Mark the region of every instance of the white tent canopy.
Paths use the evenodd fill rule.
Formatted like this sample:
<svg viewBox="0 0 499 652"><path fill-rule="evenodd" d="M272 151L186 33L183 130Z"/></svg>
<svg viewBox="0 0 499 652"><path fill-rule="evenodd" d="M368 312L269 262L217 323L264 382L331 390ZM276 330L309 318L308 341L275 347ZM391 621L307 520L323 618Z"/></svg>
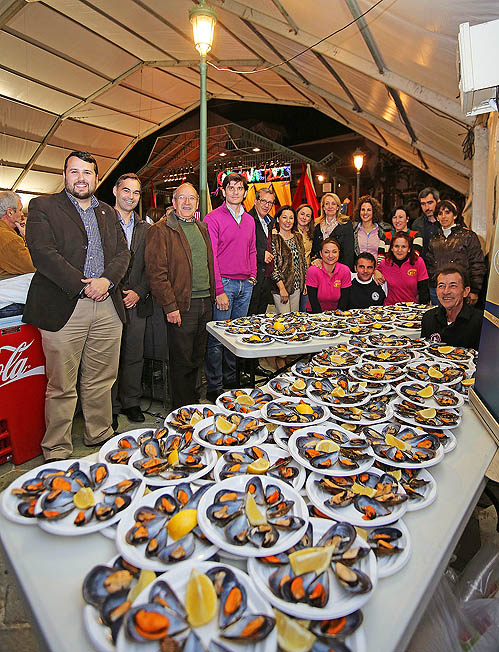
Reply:
<svg viewBox="0 0 499 652"><path fill-rule="evenodd" d="M294 105L314 107L461 192L468 193L472 162L463 159L462 142L472 121L463 117L457 97L456 50L458 26L461 22L479 23L499 17L498 0L383 0L377 3L366 0L256 0L254 9L236 0L209 0L219 13L210 61L219 68L248 71L278 65L312 46L308 51L289 62L255 74L242 75L208 66L208 98ZM60 190L63 160L73 148L91 151L98 160L101 180L107 176L138 140L184 115L199 105L199 74L188 15L191 0L0 0L0 32L2 59L0 68L1 144L0 187L29 195ZM342 29L367 10L365 17ZM316 44L334 31L336 35Z"/></svg>

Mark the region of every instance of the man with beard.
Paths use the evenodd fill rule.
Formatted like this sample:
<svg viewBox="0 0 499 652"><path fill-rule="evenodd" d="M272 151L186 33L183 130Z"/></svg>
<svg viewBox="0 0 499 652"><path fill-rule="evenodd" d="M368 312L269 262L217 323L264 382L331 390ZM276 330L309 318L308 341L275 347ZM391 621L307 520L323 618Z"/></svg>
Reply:
<svg viewBox="0 0 499 652"><path fill-rule="evenodd" d="M152 314L152 301L149 296L149 287L145 271L144 255L146 236L149 226L134 210L139 202L141 191L141 180L133 173L127 173L119 176L112 191L116 199L115 208L120 224L124 232L131 255L131 261L127 272L120 285L126 314L126 321L123 329L118 377L112 388L113 418L113 431L118 429L118 414L120 410L132 422L144 422L145 418L140 406L142 391L142 380L144 340L146 317Z"/></svg>
<svg viewBox="0 0 499 652"><path fill-rule="evenodd" d="M412 226L412 229L420 232L423 236L423 247L421 255L425 262L430 239L439 231L439 224L434 213L436 205L440 197L439 191L431 187L427 187L419 192L418 197L421 207L422 215L415 220Z"/></svg>
<svg viewBox="0 0 499 652"><path fill-rule="evenodd" d="M34 198L29 205L26 239L36 271L29 289L23 320L39 328L46 361L47 386L45 408L46 433L41 445L46 462L69 458L72 452L71 428L77 400L76 386L80 370L80 396L85 426L84 443L89 446L99 446L112 435L111 388L117 375L122 327L125 317L125 309L118 285L127 271L130 257L125 237L114 209L94 196L98 178L97 162L88 152L74 151L66 158L63 175L65 188L61 193Z"/></svg>

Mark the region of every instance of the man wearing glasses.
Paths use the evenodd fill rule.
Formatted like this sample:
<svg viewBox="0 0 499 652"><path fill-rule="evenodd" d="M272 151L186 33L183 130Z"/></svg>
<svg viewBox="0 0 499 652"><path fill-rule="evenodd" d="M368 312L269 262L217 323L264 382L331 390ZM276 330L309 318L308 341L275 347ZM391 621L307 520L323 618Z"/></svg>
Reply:
<svg viewBox="0 0 499 652"><path fill-rule="evenodd" d="M253 287L256 282L257 267L256 262L255 224L253 218L244 210L243 203L248 186L245 178L238 174L228 174L222 182L222 191L225 201L222 205L208 214L205 219L208 229L213 250L216 290L216 301L213 314L214 320L225 320L247 315ZM231 389L235 387L236 378L235 371L235 357L213 336L209 335L205 368L207 384L207 398L213 403L224 388Z"/></svg>
<svg viewBox="0 0 499 652"><path fill-rule="evenodd" d="M256 314L265 313L268 305L271 300L272 274L272 264L273 260L272 247L272 229L274 221L269 214L275 200L275 196L272 188L263 188L255 192L255 203L249 213L253 218L255 223L257 262L257 272L256 283L253 289L248 314Z"/></svg>
<svg viewBox="0 0 499 652"><path fill-rule="evenodd" d="M190 183L184 183L175 190L173 197L173 209L166 217L150 227L147 234L145 257L146 272L153 297L162 308L167 320L172 409L188 404L199 403L199 392L197 380L198 371L204 361L207 334L205 325L211 320L215 289L213 255L207 226L193 218L198 206L198 193Z"/></svg>

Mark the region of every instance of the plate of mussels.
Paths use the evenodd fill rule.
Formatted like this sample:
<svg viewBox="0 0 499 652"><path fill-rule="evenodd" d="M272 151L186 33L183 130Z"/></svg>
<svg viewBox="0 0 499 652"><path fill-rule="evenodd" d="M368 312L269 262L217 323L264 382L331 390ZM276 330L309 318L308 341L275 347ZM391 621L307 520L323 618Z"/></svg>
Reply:
<svg viewBox="0 0 499 652"><path fill-rule="evenodd" d="M288 440L289 451L295 460L311 471L326 475L346 476L365 471L371 467L374 461L373 453L369 441L362 437L348 432L340 428L323 425L323 426L303 428L295 432Z"/></svg>
<svg viewBox="0 0 499 652"><path fill-rule="evenodd" d="M275 619L270 605L256 588L246 573L232 566L215 562L187 562L181 566L161 575L139 595L126 615L117 640L117 652L150 652L181 649L185 652L200 652L207 649L211 652L222 652L226 650L243 649L248 652L275 652L277 645Z"/></svg>
<svg viewBox="0 0 499 652"><path fill-rule="evenodd" d="M303 466L288 455L283 454L283 449L276 445L270 444L262 444L262 445L249 447L240 451L227 451L219 458L214 470L214 477L216 482L238 475L249 474L264 475L277 478L291 485L297 491L301 489L305 481L306 474Z"/></svg>
<svg viewBox="0 0 499 652"><path fill-rule="evenodd" d="M363 430L369 440L373 449L375 460L390 467L415 469L430 467L439 463L444 458L444 448L440 439L437 435L428 433L418 428L410 427L399 424L382 424ZM451 431L444 431L445 434Z"/></svg>
<svg viewBox="0 0 499 652"><path fill-rule="evenodd" d="M140 437L145 434L150 432L157 433L162 429L153 430L150 428L141 428L128 431L118 434L107 441L98 451L98 461L111 464L121 464L126 465L132 455L138 448L141 441Z"/></svg>
<svg viewBox="0 0 499 652"><path fill-rule="evenodd" d="M433 408L437 410L453 408L454 409L461 407L464 403L464 397L450 387L440 387L435 384L419 382L406 382L396 385L395 390L401 399L408 399L412 402L426 408Z"/></svg>
<svg viewBox="0 0 499 652"><path fill-rule="evenodd" d="M197 423L194 428L193 435L194 441L207 449L213 449L214 451L239 450L248 446L257 445L265 441L268 436L268 431L264 421L253 416L218 411L211 416Z"/></svg>
<svg viewBox="0 0 499 652"><path fill-rule="evenodd" d="M65 536L76 536L92 533L108 527L120 519L126 509L133 508L133 504L143 495L144 483L133 476L128 467L107 465L99 462L92 464L84 460L65 460L57 462L45 464L26 473L14 481L2 497L2 511L8 519L21 524L35 523L50 533Z"/></svg>
<svg viewBox="0 0 499 652"><path fill-rule="evenodd" d="M338 520L343 520L357 526L364 527L372 523L380 525L386 525L395 521L404 515L407 510L407 494L397 481L392 475L372 467L368 471L352 476L322 476L317 473L312 473L307 480L306 487L307 494L310 500L315 506L329 517Z"/></svg>
<svg viewBox="0 0 499 652"><path fill-rule="evenodd" d="M139 585L150 571L143 571L127 562L121 556L116 556L105 564L96 565L88 572L83 581L82 592L86 604L83 609L83 620L86 631L93 645L98 652L116 652L115 643L123 621L123 617L129 607L129 599L133 597L134 593L141 590ZM156 576L152 572L153 580Z"/></svg>
<svg viewBox="0 0 499 652"><path fill-rule="evenodd" d="M272 477L249 475L242 475L229 478L211 486L201 498L198 509L198 522L202 531L209 540L223 550L241 557L258 557L281 552L289 548L299 540L306 530L308 522L308 510L302 497L287 483Z"/></svg>
<svg viewBox="0 0 499 652"><path fill-rule="evenodd" d="M307 533L291 550L267 557L248 560L248 571L261 590L265 598L280 610L292 616L302 619L321 620L342 617L359 609L371 598L377 582L377 567L376 558L367 544L358 534L351 524L344 522L333 523L327 519L311 518Z"/></svg>
<svg viewBox="0 0 499 652"><path fill-rule="evenodd" d="M222 394L217 398L216 403L218 407L229 412L233 412L245 414L251 414L255 416L259 416L262 407L274 398L271 394L263 392L260 388L249 388L245 389L237 389L228 391Z"/></svg>
<svg viewBox="0 0 499 652"><path fill-rule="evenodd" d="M308 399L293 398L289 397L275 400L268 403L262 408L262 417L270 422L280 425L302 426L311 425L316 425L326 420L329 416L329 410L324 406L319 406Z"/></svg>
<svg viewBox="0 0 499 652"><path fill-rule="evenodd" d="M377 526L373 528L366 528L366 541L377 558L378 578L382 579L393 575L403 568L409 560L411 553L411 540L409 530L401 519L390 525L382 526Z"/></svg>
<svg viewBox="0 0 499 652"><path fill-rule="evenodd" d="M171 432L161 439L152 438L143 442L140 447L130 458L128 465L136 477L147 480L148 485L159 487L176 484L190 480L195 480L204 476L213 468L217 460L216 452L207 448L192 440L191 432L182 434Z"/></svg>
<svg viewBox="0 0 499 652"><path fill-rule="evenodd" d="M119 522L116 538L117 547L121 555L129 562L141 568L160 572L164 572L176 564L189 559L200 561L209 559L218 549L204 538L197 524L197 511L199 500L210 485L200 487L190 483L184 483L152 492L142 498Z"/></svg>
<svg viewBox="0 0 499 652"><path fill-rule="evenodd" d="M461 409L437 409L433 407L425 407L406 398L396 398L391 404L395 415L398 420L411 425L419 426L429 428L437 428L441 430L453 429L461 424Z"/></svg>

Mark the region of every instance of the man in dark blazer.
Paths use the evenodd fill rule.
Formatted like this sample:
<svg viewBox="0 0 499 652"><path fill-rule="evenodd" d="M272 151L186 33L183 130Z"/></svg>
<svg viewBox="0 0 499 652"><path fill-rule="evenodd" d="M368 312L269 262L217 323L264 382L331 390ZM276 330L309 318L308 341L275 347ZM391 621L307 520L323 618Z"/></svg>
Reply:
<svg viewBox="0 0 499 652"><path fill-rule="evenodd" d="M141 181L135 173L125 173L118 178L112 191L116 199L115 208L119 222L124 232L131 255L130 265L120 286L126 313L126 321L123 329L118 377L112 388L113 418L113 431L118 429L118 414L121 410L133 422L143 422L145 418L140 406L142 391L142 379L144 344L146 317L152 314L152 300L149 293L149 287L145 271L144 256L146 237L149 226L134 210L139 202L141 191Z"/></svg>
<svg viewBox="0 0 499 652"><path fill-rule="evenodd" d="M26 240L36 270L29 289L23 320L39 328L46 361L47 384L45 410L46 432L41 445L46 462L69 458L72 452L71 427L77 400L76 384L80 370L80 397L85 425L84 444L91 446L102 444L112 433L111 388L117 376L122 325L125 319L125 310L119 290L119 284L127 270L130 256L124 234L113 208L94 197L98 179L97 162L88 152L76 151L66 158L63 175L65 189L57 194L35 198L29 204Z"/></svg>
<svg viewBox="0 0 499 652"><path fill-rule="evenodd" d="M272 188L263 188L255 192L255 203L253 207L248 213L252 216L255 222L256 243L257 255L257 276L256 283L253 288L252 296L247 314L258 314L266 312L267 307L271 299L271 289L272 285L271 272L269 265L273 260L273 256L271 248L271 235L273 224L273 220L269 214L275 200L275 196Z"/></svg>

